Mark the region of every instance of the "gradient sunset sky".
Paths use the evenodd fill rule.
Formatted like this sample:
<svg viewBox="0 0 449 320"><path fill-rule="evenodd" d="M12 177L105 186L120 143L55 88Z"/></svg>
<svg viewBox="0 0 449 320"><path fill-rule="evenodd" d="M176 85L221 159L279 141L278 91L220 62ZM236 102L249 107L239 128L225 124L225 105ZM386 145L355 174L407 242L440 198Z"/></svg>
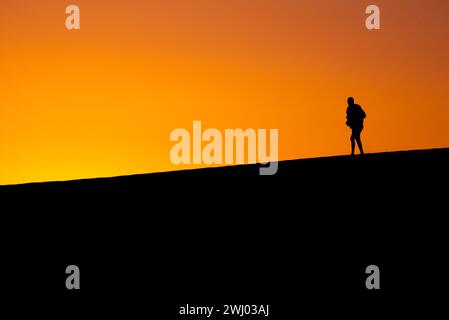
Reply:
<svg viewBox="0 0 449 320"><path fill-rule="evenodd" d="M367 152L449 147L449 1L445 0L256 0L140 0L115 1L99 0L1 0L0 6L0 184L112 176L190 168L171 165L169 153L173 143L169 141L170 132L177 128L191 128L193 120L201 120L204 128L278 128L280 160L345 154L349 152L349 131L345 124L346 97L354 96L368 114L363 138ZM81 31L68 31L65 27L65 7L71 4L79 5L81 12ZM365 7L376 3L381 9L381 31L370 31L365 28Z"/></svg>

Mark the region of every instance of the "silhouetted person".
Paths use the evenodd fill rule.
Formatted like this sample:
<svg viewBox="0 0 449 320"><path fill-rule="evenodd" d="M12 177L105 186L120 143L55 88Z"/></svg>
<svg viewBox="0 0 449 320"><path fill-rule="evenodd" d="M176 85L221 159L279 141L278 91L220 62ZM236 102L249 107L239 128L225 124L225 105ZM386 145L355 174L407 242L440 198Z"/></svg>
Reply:
<svg viewBox="0 0 449 320"><path fill-rule="evenodd" d="M346 124L352 129L351 142L351 155L354 155L355 149L355 143L357 142L358 147L362 156L364 153L363 148L361 140L361 133L364 127L364 119L366 118L366 114L363 110L360 105L354 103L354 98L349 97L347 101L348 103L348 107L346 113L347 115L346 120L347 118Z"/></svg>

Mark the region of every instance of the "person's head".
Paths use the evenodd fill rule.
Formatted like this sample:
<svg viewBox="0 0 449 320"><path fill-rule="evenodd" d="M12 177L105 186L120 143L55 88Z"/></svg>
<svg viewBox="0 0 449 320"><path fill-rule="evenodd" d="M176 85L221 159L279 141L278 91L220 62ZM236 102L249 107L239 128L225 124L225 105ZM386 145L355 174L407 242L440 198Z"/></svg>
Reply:
<svg viewBox="0 0 449 320"><path fill-rule="evenodd" d="M349 97L347 100L347 102L349 106L354 105L354 98L353 97Z"/></svg>

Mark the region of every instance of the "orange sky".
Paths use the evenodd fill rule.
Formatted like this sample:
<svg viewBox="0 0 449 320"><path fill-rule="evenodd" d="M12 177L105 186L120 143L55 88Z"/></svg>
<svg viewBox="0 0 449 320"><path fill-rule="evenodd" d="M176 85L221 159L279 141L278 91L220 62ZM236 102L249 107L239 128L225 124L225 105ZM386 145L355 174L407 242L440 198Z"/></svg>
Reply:
<svg viewBox="0 0 449 320"><path fill-rule="evenodd" d="M193 120L201 120L204 128L279 128L280 159L288 159L343 154L349 151L349 132L345 124L346 97L353 94L368 114L364 138L367 152L449 146L449 108L446 96L449 91L449 0L377 0L373 1L347 0L262 0L254 1L232 0L166 0L162 1L50 0L1 0L0 9L0 184L96 177L181 169L170 164L169 152L173 144L169 140L170 131L177 128L191 128ZM366 5L373 3L381 7L382 31L367 31L364 26ZM81 9L81 31L65 30L65 6L76 3Z"/></svg>

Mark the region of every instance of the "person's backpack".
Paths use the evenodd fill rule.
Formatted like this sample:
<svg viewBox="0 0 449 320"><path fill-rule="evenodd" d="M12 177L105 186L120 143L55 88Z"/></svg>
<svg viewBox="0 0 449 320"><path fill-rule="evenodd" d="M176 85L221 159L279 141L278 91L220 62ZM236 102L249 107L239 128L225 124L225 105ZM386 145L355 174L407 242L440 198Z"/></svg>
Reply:
<svg viewBox="0 0 449 320"><path fill-rule="evenodd" d="M362 121L362 123L365 118L366 118L366 114L364 110L359 106L358 110L359 108L360 117Z"/></svg>

